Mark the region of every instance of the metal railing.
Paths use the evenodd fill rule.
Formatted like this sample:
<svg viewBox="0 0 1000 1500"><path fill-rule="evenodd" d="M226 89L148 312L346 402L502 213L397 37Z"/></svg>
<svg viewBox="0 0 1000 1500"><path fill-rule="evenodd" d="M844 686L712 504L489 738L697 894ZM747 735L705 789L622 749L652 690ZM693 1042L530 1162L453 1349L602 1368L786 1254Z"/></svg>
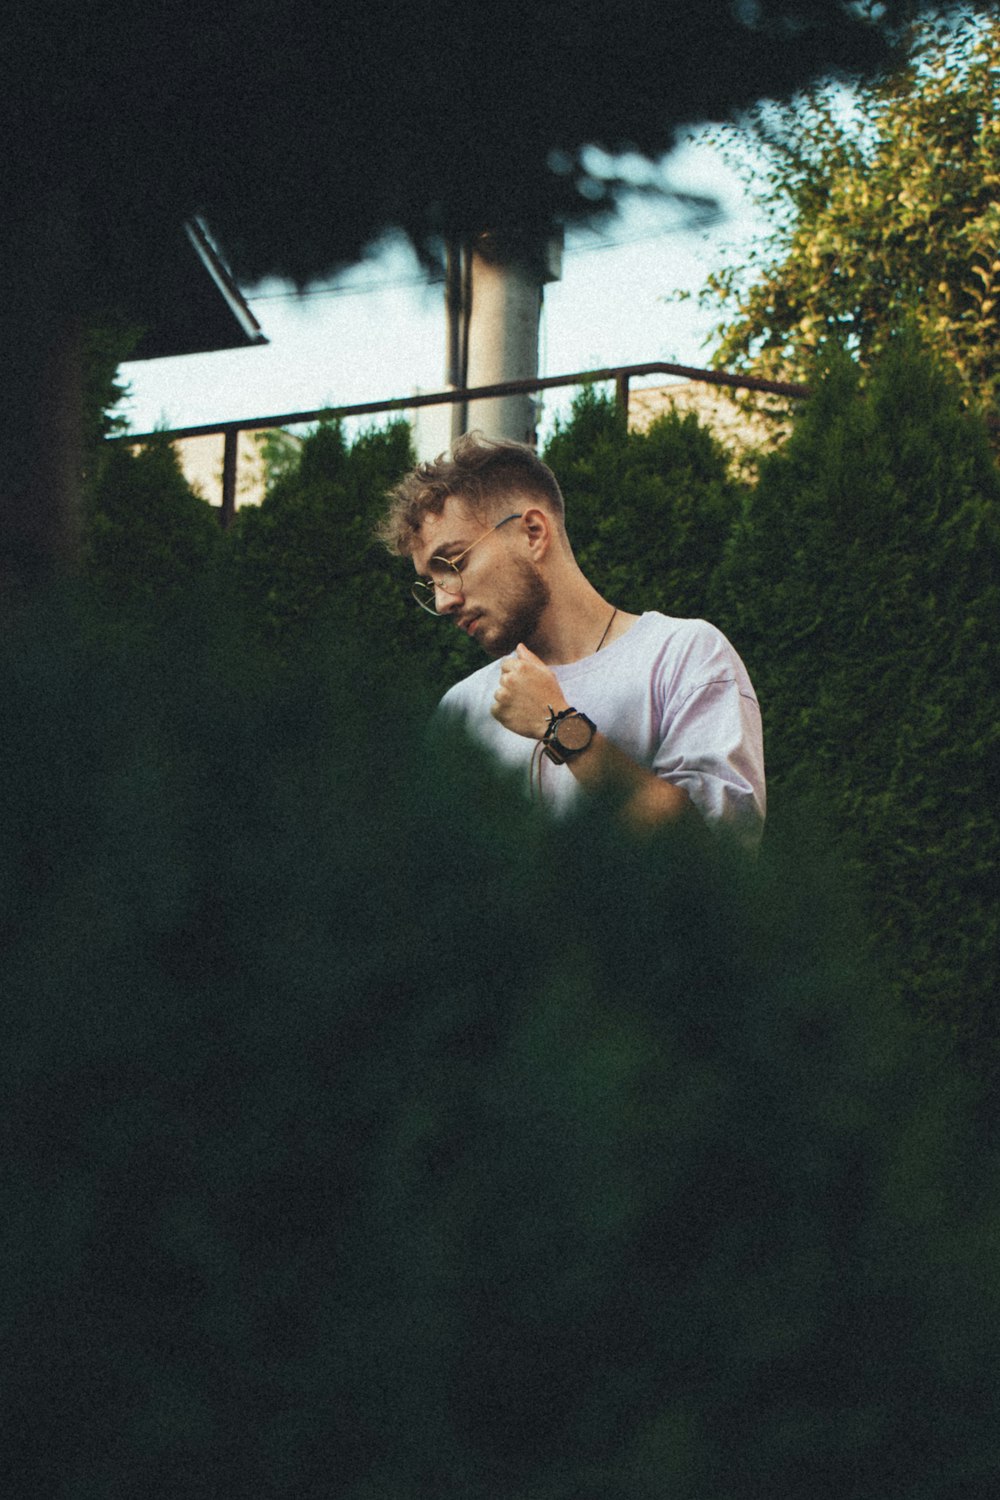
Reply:
<svg viewBox="0 0 1000 1500"><path fill-rule="evenodd" d="M806 397L809 388L800 384L726 373L664 362L655 362L604 368L556 376L514 380L483 386L417 394L385 400L263 416L147 433L125 433L114 440L132 445L161 436L171 440L216 435L224 438L221 519L223 527L230 525L236 506L238 440L241 432L280 428L327 419L357 417L472 401L513 394L526 394L549 389L614 381L617 403L627 413L631 380L652 375L665 375L732 389L743 389L798 399Z"/></svg>

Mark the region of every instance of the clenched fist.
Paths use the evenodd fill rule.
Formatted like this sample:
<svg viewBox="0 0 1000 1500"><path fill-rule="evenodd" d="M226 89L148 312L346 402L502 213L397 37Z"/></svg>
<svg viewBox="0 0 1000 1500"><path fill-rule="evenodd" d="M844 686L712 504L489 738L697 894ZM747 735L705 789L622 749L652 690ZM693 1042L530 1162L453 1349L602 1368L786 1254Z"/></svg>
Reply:
<svg viewBox="0 0 1000 1500"><path fill-rule="evenodd" d="M492 716L512 732L539 741L547 729L551 712L560 712L569 706L553 671L523 644L519 644L514 654L502 660L500 680L491 709Z"/></svg>

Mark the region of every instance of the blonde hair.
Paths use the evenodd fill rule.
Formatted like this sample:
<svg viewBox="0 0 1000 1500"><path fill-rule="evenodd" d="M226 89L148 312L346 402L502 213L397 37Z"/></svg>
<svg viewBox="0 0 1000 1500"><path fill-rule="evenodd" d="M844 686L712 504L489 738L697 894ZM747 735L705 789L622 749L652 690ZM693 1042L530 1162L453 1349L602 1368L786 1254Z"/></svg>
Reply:
<svg viewBox="0 0 1000 1500"><path fill-rule="evenodd" d="M391 552L403 556L411 554L427 514L440 515L448 498L453 495L486 524L499 511L529 500L544 506L564 529L565 511L563 496L554 474L528 446L513 441L486 438L481 432L470 432L456 442L449 454L441 454L436 460L419 464L388 492L389 508L376 533Z"/></svg>

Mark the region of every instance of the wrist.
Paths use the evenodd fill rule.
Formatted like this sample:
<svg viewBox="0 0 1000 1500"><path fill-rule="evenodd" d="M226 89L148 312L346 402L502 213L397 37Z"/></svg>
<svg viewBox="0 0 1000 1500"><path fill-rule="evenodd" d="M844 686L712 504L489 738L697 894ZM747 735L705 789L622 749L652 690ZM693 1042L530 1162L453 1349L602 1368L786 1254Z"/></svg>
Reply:
<svg viewBox="0 0 1000 1500"><path fill-rule="evenodd" d="M549 705L549 719L541 739L542 752L555 764L562 764L583 754L590 746L596 732L596 726L588 716L567 704L562 710Z"/></svg>
<svg viewBox="0 0 1000 1500"><path fill-rule="evenodd" d="M531 736L541 742L545 741L546 735L549 731L555 719L560 715L570 710L570 706L565 698L560 694L546 702L541 712L541 716L537 723L536 732Z"/></svg>

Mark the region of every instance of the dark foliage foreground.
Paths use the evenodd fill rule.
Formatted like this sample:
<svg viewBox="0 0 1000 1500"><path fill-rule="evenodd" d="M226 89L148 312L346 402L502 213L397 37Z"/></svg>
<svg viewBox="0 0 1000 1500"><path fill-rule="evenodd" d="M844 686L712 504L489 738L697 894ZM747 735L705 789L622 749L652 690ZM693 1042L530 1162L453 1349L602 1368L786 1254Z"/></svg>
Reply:
<svg viewBox="0 0 1000 1500"><path fill-rule="evenodd" d="M806 835L774 835L760 862L749 867L693 837L626 841L609 806L557 827L488 778L463 746L424 746L405 702L345 651L293 673L272 671L222 628L175 604L170 633L128 650L63 602L5 630L0 658L6 810L1 826L3 1050L4 1493L21 1496L548 1500L753 1496L986 1496L995 1481L1000 1413L989 1363L997 1310L991 1163L971 1151L964 1098L947 1071L912 1040L863 961L853 910Z"/></svg>

